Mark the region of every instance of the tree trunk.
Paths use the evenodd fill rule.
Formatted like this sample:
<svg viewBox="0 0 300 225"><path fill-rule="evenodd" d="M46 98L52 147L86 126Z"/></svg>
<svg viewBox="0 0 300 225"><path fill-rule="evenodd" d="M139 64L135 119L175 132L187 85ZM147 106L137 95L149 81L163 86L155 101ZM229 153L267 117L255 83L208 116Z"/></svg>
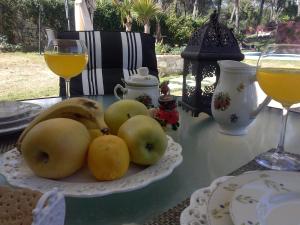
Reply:
<svg viewBox="0 0 300 225"><path fill-rule="evenodd" d="M0 5L0 32L1 34L4 33L3 30L3 8L2 7L4 6Z"/></svg>
<svg viewBox="0 0 300 225"><path fill-rule="evenodd" d="M297 16L300 16L300 0L297 1L298 5Z"/></svg>
<svg viewBox="0 0 300 225"><path fill-rule="evenodd" d="M263 11L265 0L261 0L260 3L259 13L257 21L257 25L260 25L262 19Z"/></svg>
<svg viewBox="0 0 300 225"><path fill-rule="evenodd" d="M174 4L173 2L174 6L174 11L177 16L178 12L178 0L174 0Z"/></svg>
<svg viewBox="0 0 300 225"><path fill-rule="evenodd" d="M270 20L273 21L274 21L276 16L275 17L276 12L277 0L272 0L271 2L271 6L270 10L271 8L270 16Z"/></svg>
<svg viewBox="0 0 300 225"><path fill-rule="evenodd" d="M150 22L147 22L144 26L144 33L150 34Z"/></svg>
<svg viewBox="0 0 300 225"><path fill-rule="evenodd" d="M222 0L218 0L217 5L217 9L220 16L220 14L222 4Z"/></svg>
<svg viewBox="0 0 300 225"><path fill-rule="evenodd" d="M162 38L161 29L160 20L157 20L156 23L156 43L158 43L162 42Z"/></svg>
<svg viewBox="0 0 300 225"><path fill-rule="evenodd" d="M239 31L239 0L235 0L235 25L236 31Z"/></svg>
<svg viewBox="0 0 300 225"><path fill-rule="evenodd" d="M198 0L195 0L194 3L193 11L192 16L194 20L198 15L199 11L198 4Z"/></svg>
<svg viewBox="0 0 300 225"><path fill-rule="evenodd" d="M125 21L124 25L126 29L126 32L131 32L132 30L132 18L129 16L126 17L126 23Z"/></svg>
<svg viewBox="0 0 300 225"><path fill-rule="evenodd" d="M235 13L235 9L236 11L235 5L232 11L230 19L230 23L234 22L233 21L233 20Z"/></svg>
<svg viewBox="0 0 300 225"><path fill-rule="evenodd" d="M125 24L126 32L131 32L132 28L132 24L131 23L127 23Z"/></svg>

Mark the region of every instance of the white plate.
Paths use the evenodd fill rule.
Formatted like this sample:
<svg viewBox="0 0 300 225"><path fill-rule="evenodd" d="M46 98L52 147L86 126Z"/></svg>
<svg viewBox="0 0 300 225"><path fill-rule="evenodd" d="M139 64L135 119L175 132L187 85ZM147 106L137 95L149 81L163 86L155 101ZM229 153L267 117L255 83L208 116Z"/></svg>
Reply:
<svg viewBox="0 0 300 225"><path fill-rule="evenodd" d="M269 176L260 178L260 179L246 184L235 192L230 203L230 214L235 225L246 224L260 224L261 220L267 219L272 220L276 219L275 211L279 212L281 211L284 215L279 214L278 221L286 220L287 222L283 225L291 224L290 220L299 221L293 225L300 224L300 211L295 214L292 210L289 215L283 208L283 205L287 206L293 201L289 201L293 195L295 197L298 195L289 193L290 192L300 192L300 177L298 172L289 172L273 171L272 173L268 173ZM277 198L277 208L273 203L273 206L268 206L267 202L271 201L275 202ZM292 205L300 207L300 202L295 201ZM274 208L272 215L268 215L267 208L269 207L271 213ZM256 209L260 204L260 212ZM284 216L288 217L283 218ZM291 217L291 220L288 218Z"/></svg>
<svg viewBox="0 0 300 225"><path fill-rule="evenodd" d="M190 204L187 208L183 210L180 216L180 224L183 225L208 225L207 216L207 203L210 196L217 186L231 177L227 176L225 176L217 179L213 181L209 187L203 188L196 191L191 195L190 200Z"/></svg>
<svg viewBox="0 0 300 225"><path fill-rule="evenodd" d="M174 169L182 162L181 147L178 143L174 142L171 137L168 136L168 144L167 149L163 157L155 164L146 168L137 166L131 165L126 175L120 179L107 182L97 182L89 172L87 168L82 169L75 174L67 178L59 180L55 180L47 179L35 176L31 170L27 166L19 152L15 149L11 150L3 155L0 159L0 170L10 184L14 186L29 188L43 192L46 192L56 187L67 196L78 197L97 197L111 194L113 193L130 191L144 187L155 181L163 178L171 174Z"/></svg>
<svg viewBox="0 0 300 225"><path fill-rule="evenodd" d="M257 206L258 221L259 221L261 225L293 225L300 224L300 214L299 216L300 208L300 194L298 191L297 193L293 192L287 192L289 193L275 194L267 195L262 198Z"/></svg>
<svg viewBox="0 0 300 225"><path fill-rule="evenodd" d="M28 123L35 117L39 114L41 110L39 109L35 110L35 109L27 113L22 116L18 117L15 119L8 120L2 121L0 121L0 133L2 129L11 128L18 126L22 124L24 124Z"/></svg>
<svg viewBox="0 0 300 225"><path fill-rule="evenodd" d="M259 179L262 177L268 177L271 171L250 171L252 172L247 172L233 178L229 179L218 186L214 191L208 201L207 212L208 220L210 225L233 225L229 212L229 207L231 199L237 189L241 187L245 184Z"/></svg>
<svg viewBox="0 0 300 225"><path fill-rule="evenodd" d="M29 124L30 123L25 123L23 124L19 124L13 127L6 128L0 129L0 136L5 135L11 134L14 133L21 131L26 128Z"/></svg>
<svg viewBox="0 0 300 225"><path fill-rule="evenodd" d="M31 103L26 102L14 101L0 101L0 120L1 122L5 122L9 120L12 120L19 119L28 113L33 110L40 110L41 108L41 106Z"/></svg>

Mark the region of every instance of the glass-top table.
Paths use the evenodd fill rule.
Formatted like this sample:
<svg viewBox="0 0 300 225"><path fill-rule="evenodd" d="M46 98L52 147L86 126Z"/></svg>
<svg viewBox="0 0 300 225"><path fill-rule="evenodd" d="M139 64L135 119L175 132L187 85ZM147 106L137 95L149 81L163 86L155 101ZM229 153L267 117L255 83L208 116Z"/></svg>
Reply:
<svg viewBox="0 0 300 225"><path fill-rule="evenodd" d="M162 213L173 207L183 200L189 197L195 190L209 185L211 181L220 176L226 175L237 169L253 159L258 154L276 145L279 137L280 120L281 112L279 109L267 107L260 113L254 122L250 125L248 134L243 136L230 136L224 135L218 132L218 125L213 119L202 112L198 117L191 117L189 113L184 111L179 107L177 108L180 113L180 125L178 131L168 131L168 133L174 140L182 145L183 162L172 172L172 174L141 189L128 192L112 194L107 196L94 198L66 198L67 210L65 225L96 225L103 224L116 225L132 223L142 224L152 219ZM286 150L296 153L300 153L299 141L300 128L299 124L300 118L300 113L290 112L286 138ZM60 98L50 98L48 99L38 99L29 101L47 107L61 100ZM93 98L103 103L105 107L117 100L112 96L100 96ZM5 142L7 137L1 136L0 143Z"/></svg>

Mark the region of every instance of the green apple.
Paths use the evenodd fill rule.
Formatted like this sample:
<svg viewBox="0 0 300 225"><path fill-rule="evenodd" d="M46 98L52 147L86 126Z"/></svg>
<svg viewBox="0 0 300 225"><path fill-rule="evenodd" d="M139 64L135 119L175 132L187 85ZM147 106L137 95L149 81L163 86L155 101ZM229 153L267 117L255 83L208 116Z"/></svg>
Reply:
<svg viewBox="0 0 300 225"><path fill-rule="evenodd" d="M130 157L131 161L137 164L144 165L151 165L157 162L164 154L166 150L167 146L167 137L164 131L159 123L154 119L150 117L142 115L138 115L129 119L121 125L118 132L118 136L122 138L126 143L128 147L130 153Z"/></svg>
<svg viewBox="0 0 300 225"><path fill-rule="evenodd" d="M29 131L24 138L21 144L21 151L25 161L31 170L38 176L55 179L66 177L72 174L82 167L84 163L90 141L90 134L86 127L81 123L71 119L63 118L55 118L40 122L31 129Z"/></svg>
<svg viewBox="0 0 300 225"><path fill-rule="evenodd" d="M104 114L104 119L110 130L110 133L116 135L118 132L120 126L126 121L130 118L136 115L148 115L149 117L149 112L146 106L142 103L138 101L129 99L125 99L127 100L120 100L110 105L106 110Z"/></svg>

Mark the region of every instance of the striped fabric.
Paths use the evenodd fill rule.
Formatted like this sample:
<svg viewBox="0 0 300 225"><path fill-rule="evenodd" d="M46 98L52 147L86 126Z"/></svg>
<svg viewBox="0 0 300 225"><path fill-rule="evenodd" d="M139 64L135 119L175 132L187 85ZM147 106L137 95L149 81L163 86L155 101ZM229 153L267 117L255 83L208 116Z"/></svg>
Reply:
<svg viewBox="0 0 300 225"><path fill-rule="evenodd" d="M82 74L76 77L71 79L71 95L95 95L112 94L115 85L121 82L121 78L127 78L137 72L137 68L142 67L148 67L151 75L158 75L155 51L154 38L151 36L143 33L123 32L114 32L92 31L75 32L71 31L58 33L57 37L61 39L79 39L84 41L88 49L89 59L88 64ZM60 87L60 95L65 95L65 85L63 80L61 78Z"/></svg>

